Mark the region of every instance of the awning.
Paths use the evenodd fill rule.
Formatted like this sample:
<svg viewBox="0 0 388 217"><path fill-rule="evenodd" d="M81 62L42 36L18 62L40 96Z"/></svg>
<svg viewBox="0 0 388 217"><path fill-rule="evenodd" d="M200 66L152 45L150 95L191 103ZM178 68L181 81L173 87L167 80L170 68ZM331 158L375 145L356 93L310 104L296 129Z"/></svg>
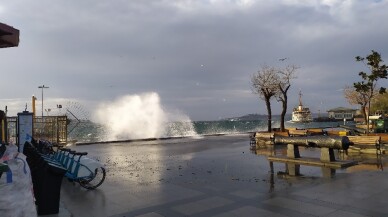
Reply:
<svg viewBox="0 0 388 217"><path fill-rule="evenodd" d="M13 47L18 46L19 42L19 30L5 24L1 23L0 24L0 48Z"/></svg>

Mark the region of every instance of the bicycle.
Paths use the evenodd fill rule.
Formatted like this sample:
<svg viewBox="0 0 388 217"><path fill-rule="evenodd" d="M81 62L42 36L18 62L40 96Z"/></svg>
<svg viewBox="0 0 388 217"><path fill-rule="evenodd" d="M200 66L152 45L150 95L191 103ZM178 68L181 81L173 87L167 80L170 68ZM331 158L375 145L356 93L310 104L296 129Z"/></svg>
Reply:
<svg viewBox="0 0 388 217"><path fill-rule="evenodd" d="M62 166L67 169L65 176L69 181L78 183L84 188L91 190L95 189L101 185L104 181L106 176L106 172L104 166L99 162L95 160L85 157L81 158L89 153L85 152L77 152L70 149L65 148L57 147L57 151L54 151L53 146L47 146L48 150L50 150L48 154L46 154L46 159L58 164Z"/></svg>

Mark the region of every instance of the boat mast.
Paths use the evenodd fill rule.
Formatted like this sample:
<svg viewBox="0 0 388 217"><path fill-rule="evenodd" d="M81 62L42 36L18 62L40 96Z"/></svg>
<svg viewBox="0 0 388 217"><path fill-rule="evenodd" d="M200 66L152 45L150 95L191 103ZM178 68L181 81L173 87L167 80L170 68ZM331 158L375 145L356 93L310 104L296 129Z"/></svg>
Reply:
<svg viewBox="0 0 388 217"><path fill-rule="evenodd" d="M301 100L302 94L300 89L299 96L299 106L302 106L302 98Z"/></svg>
<svg viewBox="0 0 388 217"><path fill-rule="evenodd" d="M300 90L299 95L299 102L298 111L302 111L303 110L302 99L301 100L302 94Z"/></svg>

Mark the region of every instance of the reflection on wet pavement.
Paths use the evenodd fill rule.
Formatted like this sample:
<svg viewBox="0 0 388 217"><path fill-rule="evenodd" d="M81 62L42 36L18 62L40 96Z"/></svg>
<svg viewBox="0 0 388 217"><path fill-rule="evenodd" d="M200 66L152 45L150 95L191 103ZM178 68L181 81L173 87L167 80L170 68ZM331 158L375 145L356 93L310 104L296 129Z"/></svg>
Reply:
<svg viewBox="0 0 388 217"><path fill-rule="evenodd" d="M388 166L388 155L364 154L346 154L343 152L335 151L335 157L337 160L352 161L358 162L357 164L348 168L338 169L338 172L344 173L350 173L365 170L379 171L383 171L384 167ZM251 153L261 156L287 156L287 147L283 145L275 146L264 147L256 150L251 150ZM305 157L318 158L319 160L320 154L320 149L314 148L308 148L300 147L301 155ZM310 174L313 176L318 174Z"/></svg>
<svg viewBox="0 0 388 217"><path fill-rule="evenodd" d="M325 168L303 165L299 167L299 176L289 176L289 170L297 165L287 165L283 163L269 162L266 157L273 155L287 155L285 146L263 148L253 152L249 150L249 140L247 135L208 137L200 139L191 138L170 140L111 144L101 144L70 147L79 151L87 151L89 156L102 162L107 167L107 177L105 183L95 191L86 191L79 187L64 181L61 193L61 199L65 207L75 216L189 216L233 216L233 213L240 212L248 214L243 216L250 216L260 214L272 216L305 216L285 204L281 209L275 203L281 201L287 201L291 204L298 203L313 207L320 206L334 214L347 212L359 214L364 212L350 206L345 210L339 210L332 205L304 199L317 196L307 193L319 186L325 186L343 180L348 185L357 187L363 178L363 172L379 172L372 176L385 176L385 170L381 170L387 165L386 155L381 157L360 155L346 155L336 152L336 158L346 160L356 160L358 164L349 168L336 170ZM312 148L300 148L301 156L320 158L320 151ZM385 214L385 210L379 210L376 214ZM322 198L326 200L327 194L321 193ZM384 182L379 182L380 186L385 186ZM353 176L359 178L347 180Z"/></svg>

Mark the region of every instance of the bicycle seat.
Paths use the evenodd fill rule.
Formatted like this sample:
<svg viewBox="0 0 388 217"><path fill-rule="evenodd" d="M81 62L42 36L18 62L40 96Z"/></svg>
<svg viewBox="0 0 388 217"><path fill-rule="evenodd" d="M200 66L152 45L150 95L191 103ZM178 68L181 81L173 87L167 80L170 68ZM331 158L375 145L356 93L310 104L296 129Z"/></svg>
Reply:
<svg viewBox="0 0 388 217"><path fill-rule="evenodd" d="M78 155L83 156L89 154L86 152L76 152L75 155Z"/></svg>

